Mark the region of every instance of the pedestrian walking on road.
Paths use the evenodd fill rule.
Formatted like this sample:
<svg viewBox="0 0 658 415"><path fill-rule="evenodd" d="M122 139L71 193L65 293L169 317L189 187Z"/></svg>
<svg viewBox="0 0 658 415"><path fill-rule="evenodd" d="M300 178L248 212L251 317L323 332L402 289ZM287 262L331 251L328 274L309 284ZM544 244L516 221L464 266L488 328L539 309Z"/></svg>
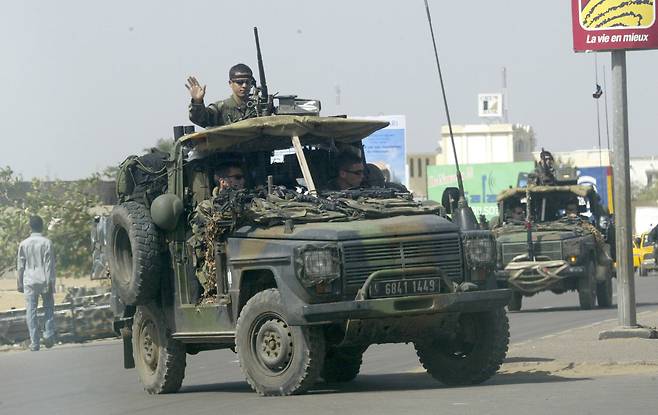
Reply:
<svg viewBox="0 0 658 415"><path fill-rule="evenodd" d="M52 242L42 235L43 229L43 220L38 216L31 216L29 222L32 232L30 236L21 242L18 252L17 264L18 276L17 287L19 292L24 293L26 304L26 320L31 342L30 351L38 351L40 347L40 335L37 317L38 299L41 295L45 320L45 329L43 335L43 343L48 348L53 347L55 340L54 313L55 265L55 256Z"/></svg>

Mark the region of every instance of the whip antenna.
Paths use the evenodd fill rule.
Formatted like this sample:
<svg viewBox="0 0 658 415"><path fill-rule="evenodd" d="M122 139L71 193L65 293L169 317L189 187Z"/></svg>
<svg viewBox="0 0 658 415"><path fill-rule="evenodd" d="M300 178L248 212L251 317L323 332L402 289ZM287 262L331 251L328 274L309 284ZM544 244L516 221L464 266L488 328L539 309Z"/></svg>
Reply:
<svg viewBox="0 0 658 415"><path fill-rule="evenodd" d="M430 30L433 44L434 51L440 82L446 115L455 163L458 186L460 194L460 199L464 199L464 192L463 183L456 151L450 116L441 69L439 59L430 13L428 2L428 0L424 0Z"/></svg>
<svg viewBox="0 0 658 415"><path fill-rule="evenodd" d="M434 49L435 58L439 76L442 94L449 130L450 138L453 150L459 194L459 198L457 202L457 207L452 213L452 220L459 225L460 229L464 231L475 230L479 228L477 220L473 211L468 205L465 195L462 177L459 166L452 127L447 100L445 90L433 28L429 9L428 0L424 0L429 25Z"/></svg>

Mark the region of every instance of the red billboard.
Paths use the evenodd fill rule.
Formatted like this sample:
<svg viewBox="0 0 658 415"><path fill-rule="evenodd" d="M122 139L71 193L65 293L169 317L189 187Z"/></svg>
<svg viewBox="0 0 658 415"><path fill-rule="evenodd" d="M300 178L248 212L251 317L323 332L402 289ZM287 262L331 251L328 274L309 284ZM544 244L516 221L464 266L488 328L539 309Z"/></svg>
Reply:
<svg viewBox="0 0 658 415"><path fill-rule="evenodd" d="M574 48L575 52L647 49L658 49L658 29L655 0L572 0L572 17Z"/></svg>

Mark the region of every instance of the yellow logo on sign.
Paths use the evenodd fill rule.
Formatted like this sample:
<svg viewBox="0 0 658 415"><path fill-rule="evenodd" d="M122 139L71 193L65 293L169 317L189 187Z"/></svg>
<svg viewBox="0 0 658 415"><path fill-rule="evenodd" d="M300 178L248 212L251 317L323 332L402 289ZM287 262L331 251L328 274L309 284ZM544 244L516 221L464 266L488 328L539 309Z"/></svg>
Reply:
<svg viewBox="0 0 658 415"><path fill-rule="evenodd" d="M646 28L653 25L655 17L655 0L581 0L580 5L580 20L583 27L587 29L620 28Z"/></svg>

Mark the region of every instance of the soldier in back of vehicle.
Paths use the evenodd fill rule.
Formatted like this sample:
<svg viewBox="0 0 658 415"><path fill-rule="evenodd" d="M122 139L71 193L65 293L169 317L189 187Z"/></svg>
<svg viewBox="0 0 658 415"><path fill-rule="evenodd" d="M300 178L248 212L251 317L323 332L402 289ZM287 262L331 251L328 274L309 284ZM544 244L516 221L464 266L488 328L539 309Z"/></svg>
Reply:
<svg viewBox="0 0 658 415"><path fill-rule="evenodd" d="M255 112L250 110L248 104L250 91L255 83L252 70L245 64L239 63L230 68L229 73L229 84L233 94L227 99L205 106L204 101L206 89L206 85L202 86L194 76L189 77L186 85L191 97L191 102L189 106L189 119L194 123L205 128L226 125L254 116Z"/></svg>

